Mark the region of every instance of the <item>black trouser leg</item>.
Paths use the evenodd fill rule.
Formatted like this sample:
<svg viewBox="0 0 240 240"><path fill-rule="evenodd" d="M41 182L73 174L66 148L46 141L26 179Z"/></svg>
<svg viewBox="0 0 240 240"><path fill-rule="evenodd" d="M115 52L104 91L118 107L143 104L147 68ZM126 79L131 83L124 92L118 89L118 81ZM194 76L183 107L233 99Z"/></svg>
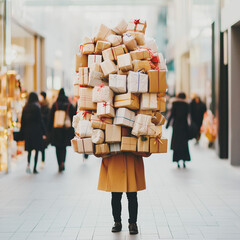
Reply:
<svg viewBox="0 0 240 240"><path fill-rule="evenodd" d="M31 157L31 151L28 151L28 157L27 155L28 165L30 165Z"/></svg>
<svg viewBox="0 0 240 240"><path fill-rule="evenodd" d="M56 151L57 159L59 167L59 168L64 164L66 157L66 147L56 147Z"/></svg>
<svg viewBox="0 0 240 240"><path fill-rule="evenodd" d="M42 155L42 162L45 162L45 149L41 151Z"/></svg>
<svg viewBox="0 0 240 240"><path fill-rule="evenodd" d="M129 193L125 193L127 194L128 202L129 219L129 221L128 219L129 223L136 223L137 221L138 205L137 196L137 192L127 192Z"/></svg>
<svg viewBox="0 0 240 240"><path fill-rule="evenodd" d="M112 192L112 198L111 202L112 208L112 213L114 220L114 222L121 222L121 212L122 208L121 204L122 192Z"/></svg>
<svg viewBox="0 0 240 240"><path fill-rule="evenodd" d="M36 171L37 164L38 160L38 153L40 153L36 150L35 154L34 163L34 171Z"/></svg>

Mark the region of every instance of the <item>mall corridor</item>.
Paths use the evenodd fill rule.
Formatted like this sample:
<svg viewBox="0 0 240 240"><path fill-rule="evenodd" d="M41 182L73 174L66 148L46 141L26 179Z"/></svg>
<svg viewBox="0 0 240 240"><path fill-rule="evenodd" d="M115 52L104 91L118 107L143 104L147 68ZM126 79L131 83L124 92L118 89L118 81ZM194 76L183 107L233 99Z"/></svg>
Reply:
<svg viewBox="0 0 240 240"><path fill-rule="evenodd" d="M81 240L136 239L146 239L150 240L165 239L240 239L240 168L231 166L227 161L217 158L215 151L208 150L202 145L196 146L191 141L190 146L193 161L188 164L186 169L177 169L175 164L171 162L171 151L164 155L154 155L145 160L145 166L147 185L147 190L139 193L139 217L138 221L140 234L136 236L130 236L127 227L127 203L125 195L123 199L123 231L118 234L111 233L111 228L113 223L110 205L110 194L96 190L100 165L100 160L92 156L83 163L82 156L75 153L69 148L66 170L63 174L57 174L57 165L53 148L48 149L46 166L37 176L25 174L26 161L18 162L18 167L9 174L0 178L0 192L1 196L0 215L0 239L5 240L9 239L14 240L26 239L30 240L73 240L77 239Z"/></svg>

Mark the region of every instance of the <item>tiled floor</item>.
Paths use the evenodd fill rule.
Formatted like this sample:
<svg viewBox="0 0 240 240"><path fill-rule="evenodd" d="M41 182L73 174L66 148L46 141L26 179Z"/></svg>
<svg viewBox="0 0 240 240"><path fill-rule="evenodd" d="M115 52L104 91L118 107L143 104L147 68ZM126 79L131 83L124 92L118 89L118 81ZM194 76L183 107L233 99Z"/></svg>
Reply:
<svg viewBox="0 0 240 240"><path fill-rule="evenodd" d="M83 164L81 155L76 154L69 150L67 158L66 172L62 174L57 174L57 166L53 148L48 148L46 166L37 176L25 174L26 162L20 162L16 168L9 175L0 177L0 239L21 240L25 239L32 240L85 240L90 239L99 240L146 239L150 240L165 239L240 239L240 168L231 167L227 161L217 159L214 151L208 150L202 146L195 146L191 143L192 162L188 164L187 169L177 169L175 164L171 162L171 152L164 155L155 155L145 160L145 165L147 185L147 190L139 193L139 217L138 221L140 234L136 236L129 236L127 228L127 218L128 218L126 197L123 198L123 231L119 234L114 234L110 232L113 223L111 215L110 200L110 193L96 191L100 163L100 159L91 157Z"/></svg>

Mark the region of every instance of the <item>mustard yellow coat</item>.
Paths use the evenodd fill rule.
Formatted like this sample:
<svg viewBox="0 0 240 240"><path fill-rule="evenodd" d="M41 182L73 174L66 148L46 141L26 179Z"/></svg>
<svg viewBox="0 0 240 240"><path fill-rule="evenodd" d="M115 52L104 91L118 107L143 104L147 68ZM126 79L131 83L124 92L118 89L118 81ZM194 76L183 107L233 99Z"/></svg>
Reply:
<svg viewBox="0 0 240 240"><path fill-rule="evenodd" d="M142 156L138 156L130 153L121 153L114 156L102 159L102 161L99 178L98 189L109 192L134 192L146 189L144 169L144 165L143 161Z"/></svg>

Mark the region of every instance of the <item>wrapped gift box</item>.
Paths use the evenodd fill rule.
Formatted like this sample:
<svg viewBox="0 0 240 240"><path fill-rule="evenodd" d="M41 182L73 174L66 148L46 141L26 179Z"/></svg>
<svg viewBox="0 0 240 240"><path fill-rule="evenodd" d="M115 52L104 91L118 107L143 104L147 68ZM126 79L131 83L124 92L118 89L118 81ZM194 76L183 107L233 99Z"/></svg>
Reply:
<svg viewBox="0 0 240 240"><path fill-rule="evenodd" d="M114 32L109 28L105 25L103 24L101 24L97 32L96 33L95 38L94 36L95 42L99 40L104 40L102 41L106 40L109 35L114 34L116 33Z"/></svg>
<svg viewBox="0 0 240 240"><path fill-rule="evenodd" d="M141 98L140 109L143 110L158 110L158 105L157 94L155 93L143 93Z"/></svg>
<svg viewBox="0 0 240 240"><path fill-rule="evenodd" d="M121 146L121 151L131 151L136 152L137 142L137 138L133 137L122 137Z"/></svg>
<svg viewBox="0 0 240 240"><path fill-rule="evenodd" d="M109 41L113 47L117 46L121 44L122 44L122 36L118 35L112 35L114 34L110 35L107 37L107 41Z"/></svg>
<svg viewBox="0 0 240 240"><path fill-rule="evenodd" d="M159 112L154 112L152 117L152 121L151 119L152 123L154 123L156 125L163 125L165 122L165 117Z"/></svg>
<svg viewBox="0 0 240 240"><path fill-rule="evenodd" d="M156 42L154 38L149 38L145 40L145 43L144 48L149 49L151 49L152 52L158 53L158 48Z"/></svg>
<svg viewBox="0 0 240 240"><path fill-rule="evenodd" d="M103 51L111 47L111 43L107 41L97 41L95 49L95 53L98 54L102 54L102 50Z"/></svg>
<svg viewBox="0 0 240 240"><path fill-rule="evenodd" d="M142 19L131 19L128 24L127 29L127 31L133 31L145 33L146 27L147 27L146 20Z"/></svg>
<svg viewBox="0 0 240 240"><path fill-rule="evenodd" d="M126 46L129 51L132 51L137 50L138 46L137 45L137 41L136 43L135 37L129 34L124 34L123 38L123 42L125 46Z"/></svg>
<svg viewBox="0 0 240 240"><path fill-rule="evenodd" d="M163 53L157 53L158 55L159 63L158 67L159 65L159 70L162 71L167 71L166 61L165 60L162 54Z"/></svg>
<svg viewBox="0 0 240 240"><path fill-rule="evenodd" d="M151 110L138 110L137 113L138 114L150 115L151 117L153 115L153 111Z"/></svg>
<svg viewBox="0 0 240 240"><path fill-rule="evenodd" d="M119 69L124 71L128 71L132 69L132 62L131 57L129 53L128 53L121 55L117 56L117 61Z"/></svg>
<svg viewBox="0 0 240 240"><path fill-rule="evenodd" d="M126 108L118 108L116 111L116 115L114 119L114 124L119 125L125 126L128 127L133 127L133 126L135 119L135 114L134 112L129 110Z"/></svg>
<svg viewBox="0 0 240 240"><path fill-rule="evenodd" d="M107 126L106 124L105 135L105 141L109 143L120 142L121 142L121 126L113 125L108 124Z"/></svg>
<svg viewBox="0 0 240 240"><path fill-rule="evenodd" d="M83 54L90 54L94 53L95 48L94 44L93 39L89 38L90 37L86 37L83 39L83 43L84 44L80 45L80 52L81 50Z"/></svg>
<svg viewBox="0 0 240 240"><path fill-rule="evenodd" d="M148 75L143 73L130 71L128 77L128 92L135 93L144 93L148 92Z"/></svg>
<svg viewBox="0 0 240 240"><path fill-rule="evenodd" d="M121 143L110 143L110 153L117 153L121 151Z"/></svg>
<svg viewBox="0 0 240 240"><path fill-rule="evenodd" d="M128 23L124 20L124 19L120 21L117 25L117 26L112 29L114 32L120 35L123 35L127 30Z"/></svg>
<svg viewBox="0 0 240 240"><path fill-rule="evenodd" d="M152 116L140 114L138 114L135 119L134 125L132 130L132 134L135 136L148 135L150 136L154 134L155 132L155 125L151 122Z"/></svg>
<svg viewBox="0 0 240 240"><path fill-rule="evenodd" d="M97 63L100 64L102 61L102 55L98 55L94 54L95 55L88 55L88 66L90 69L90 70L94 67L95 67L96 62Z"/></svg>
<svg viewBox="0 0 240 240"><path fill-rule="evenodd" d="M111 118L101 118L99 117L95 114L91 116L91 127L94 128L101 129L105 130L107 124L111 124L113 123L113 119Z"/></svg>
<svg viewBox="0 0 240 240"><path fill-rule="evenodd" d="M165 112L166 110L166 101L165 97L161 97L161 95L157 95L157 110L162 111L160 112Z"/></svg>
<svg viewBox="0 0 240 240"><path fill-rule="evenodd" d="M127 30L126 34L132 35L135 39L138 45L140 46L145 45L145 34L140 32L128 31Z"/></svg>
<svg viewBox="0 0 240 240"><path fill-rule="evenodd" d="M139 98L135 95L131 93L128 93L124 94L116 95L114 101L114 107L118 108L123 107L130 108L128 109L135 110L139 109Z"/></svg>
<svg viewBox="0 0 240 240"><path fill-rule="evenodd" d="M80 91L80 86L78 82L75 82L74 85L74 97L77 97L78 99Z"/></svg>
<svg viewBox="0 0 240 240"><path fill-rule="evenodd" d="M166 93L167 88L166 77L166 71L153 70L149 70L148 72L149 80L149 92L154 93Z"/></svg>
<svg viewBox="0 0 240 240"><path fill-rule="evenodd" d="M127 91L126 87L127 77L126 75L110 74L109 77L109 86L114 92L119 93L125 93Z"/></svg>
<svg viewBox="0 0 240 240"><path fill-rule="evenodd" d="M83 138L83 139L76 137L74 137L71 141L71 143L75 152L82 153L90 154L93 153L93 146L92 139L90 138Z"/></svg>
<svg viewBox="0 0 240 240"><path fill-rule="evenodd" d="M88 85L93 87L96 86L104 85L107 86L108 84L107 82L103 81L103 73L92 70L91 70L89 74L89 81Z"/></svg>
<svg viewBox="0 0 240 240"><path fill-rule="evenodd" d="M149 136L140 136L139 138L138 136L137 148L137 152L149 152L149 142L150 144Z"/></svg>
<svg viewBox="0 0 240 240"><path fill-rule="evenodd" d="M115 111L111 103L109 102L98 102L97 105L97 115L100 117L114 117L115 115Z"/></svg>
<svg viewBox="0 0 240 240"><path fill-rule="evenodd" d="M168 139L164 138L160 138L156 137L158 138L150 138L150 153L166 153L167 151L167 149Z"/></svg>
<svg viewBox="0 0 240 240"><path fill-rule="evenodd" d="M166 71L159 71L159 92L162 93L166 93L167 88L166 77Z"/></svg>
<svg viewBox="0 0 240 240"><path fill-rule="evenodd" d="M160 137L162 136L162 125L157 125L159 126L155 126L154 129L154 134L153 134L149 137L155 137L156 139L157 136Z"/></svg>
<svg viewBox="0 0 240 240"><path fill-rule="evenodd" d="M93 129L92 132L92 142L95 144L102 144L104 141L104 131L100 129Z"/></svg>
<svg viewBox="0 0 240 240"><path fill-rule="evenodd" d="M124 75L128 76L129 72L130 71L123 72L125 71L123 71L118 68L117 73L119 75Z"/></svg>
<svg viewBox="0 0 240 240"><path fill-rule="evenodd" d="M128 50L124 44L117 46L112 48L114 57L114 60L117 60L117 56L118 56L128 53Z"/></svg>
<svg viewBox="0 0 240 240"><path fill-rule="evenodd" d="M73 116L72 126L74 129L78 127L77 126L80 120L86 120L90 121L92 114L91 112L87 111L81 111L77 112L77 114Z"/></svg>
<svg viewBox="0 0 240 240"><path fill-rule="evenodd" d="M84 138L91 137L92 135L92 131L91 122L87 120L80 120L78 123L77 128L75 128L75 131L76 135L77 135L82 138Z"/></svg>
<svg viewBox="0 0 240 240"><path fill-rule="evenodd" d="M136 72L140 70L145 72L147 73L150 69L151 71L151 62L147 60L135 60L133 61L132 62L134 71Z"/></svg>
<svg viewBox="0 0 240 240"><path fill-rule="evenodd" d="M88 67L88 59L87 55L81 54L83 53L79 53L75 55L75 71L78 72L80 67Z"/></svg>
<svg viewBox="0 0 240 240"><path fill-rule="evenodd" d="M139 50L131 51L130 53L132 60L146 60L150 59L150 52L146 49L137 49Z"/></svg>
<svg viewBox="0 0 240 240"><path fill-rule="evenodd" d="M95 145L95 154L97 155L101 155L108 154L110 152L109 147L110 146L106 143L102 143L104 144L99 144Z"/></svg>
<svg viewBox="0 0 240 240"><path fill-rule="evenodd" d="M113 95L114 97L113 91L108 87L110 86L106 86L100 85L102 86L96 86L93 88L92 95L92 101L95 102L108 102L112 103L113 101Z"/></svg>
<svg viewBox="0 0 240 240"><path fill-rule="evenodd" d="M106 60L105 61L101 63L101 67L105 77L109 75L109 74L113 74L117 72L117 67L114 62L108 59Z"/></svg>
<svg viewBox="0 0 240 240"><path fill-rule="evenodd" d="M79 68L78 77L78 81L80 85L88 85L89 80L89 76L88 67L81 67Z"/></svg>
<svg viewBox="0 0 240 240"><path fill-rule="evenodd" d="M102 54L104 61L109 60L114 61L115 59L114 55L113 48L109 48L107 49L102 51Z"/></svg>
<svg viewBox="0 0 240 240"><path fill-rule="evenodd" d="M96 110L97 108L97 107L96 103L93 103L92 100L92 88L86 88L80 87L79 92L80 98L79 96L78 105L78 110Z"/></svg>

